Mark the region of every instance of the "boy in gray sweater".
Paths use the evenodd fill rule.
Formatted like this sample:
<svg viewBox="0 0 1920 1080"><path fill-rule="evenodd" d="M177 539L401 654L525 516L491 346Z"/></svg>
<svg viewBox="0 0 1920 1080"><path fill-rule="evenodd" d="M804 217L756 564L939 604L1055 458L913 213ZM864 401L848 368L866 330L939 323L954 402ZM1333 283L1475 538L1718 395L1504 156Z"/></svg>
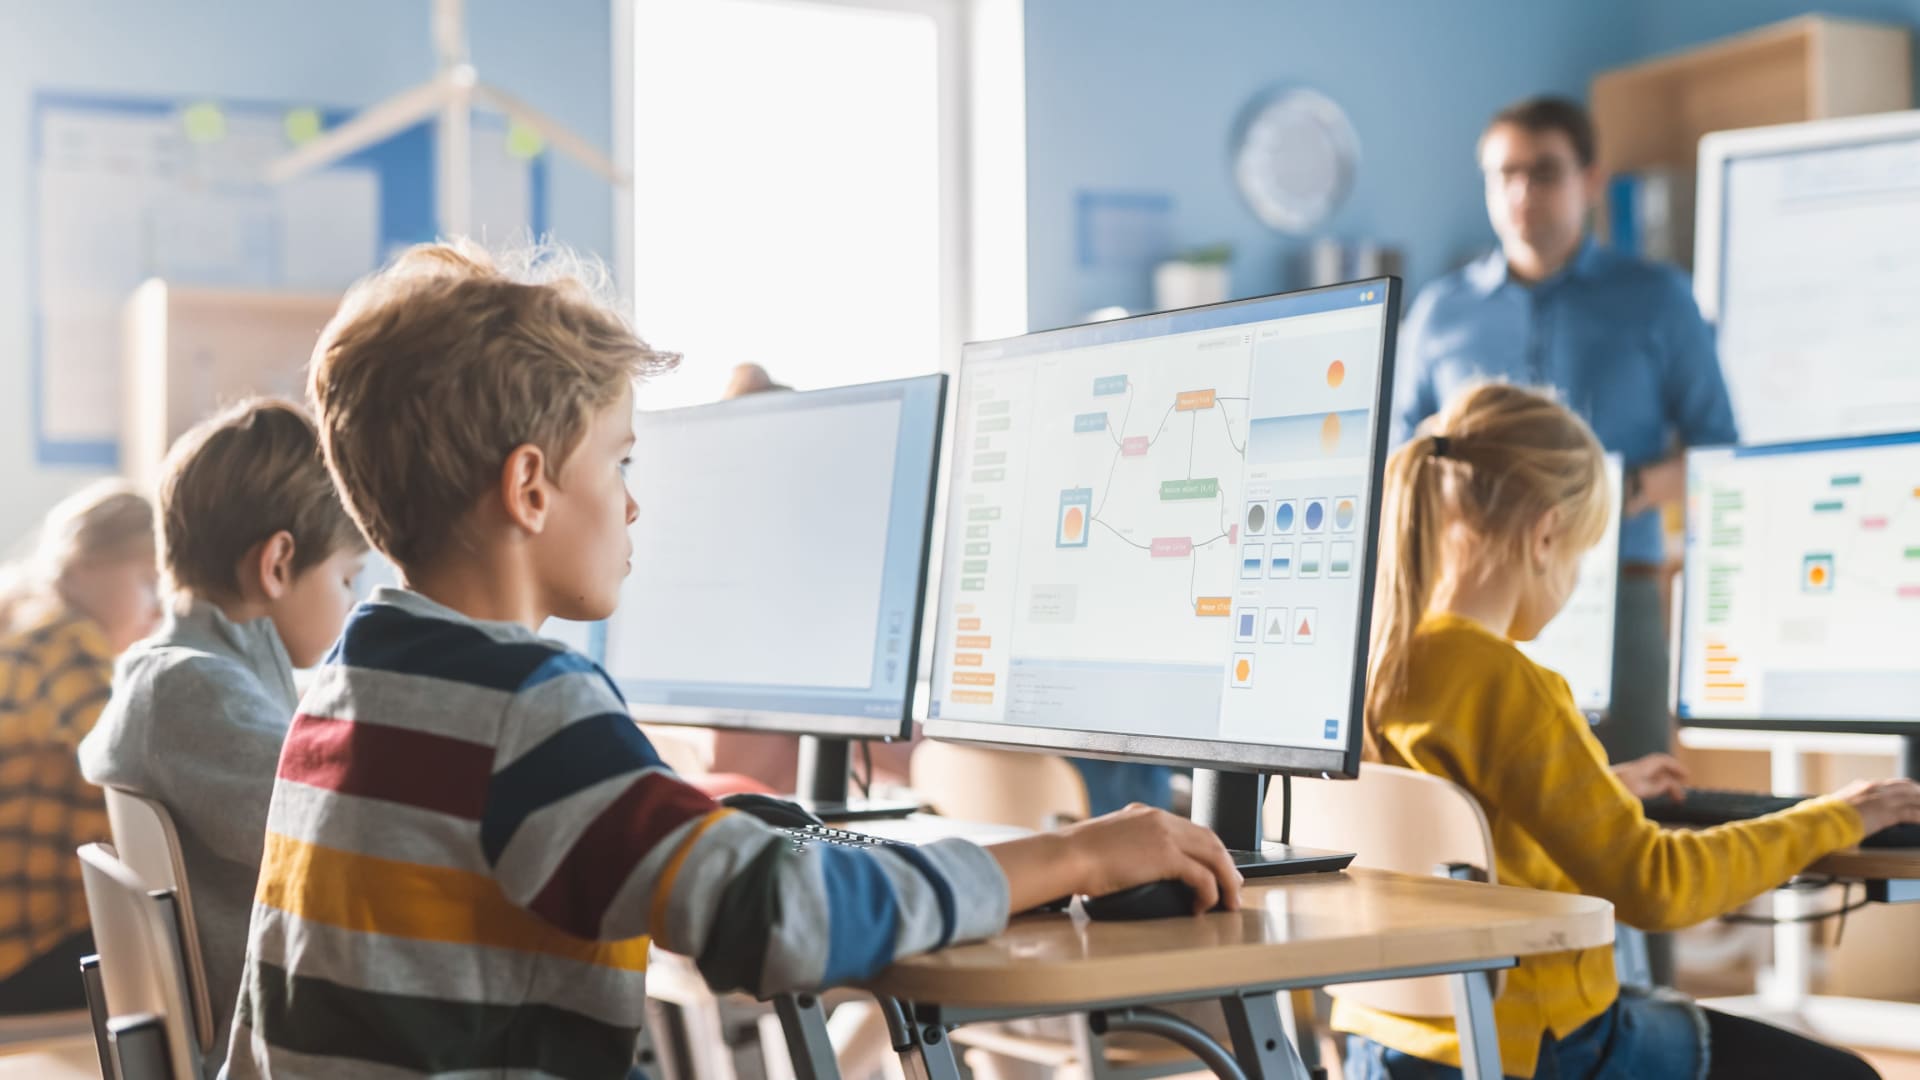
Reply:
<svg viewBox="0 0 1920 1080"><path fill-rule="evenodd" d="M298 699L292 669L313 667L331 647L352 604L351 584L365 558L366 544L342 506L320 457L314 425L299 409L279 401L245 402L197 426L174 445L165 466L159 500L162 559L172 595L162 630L132 647L119 661L110 703L80 747L81 770L90 782L154 799L168 810L179 833L217 1033L209 1075L220 1063L237 994L276 767Z"/></svg>

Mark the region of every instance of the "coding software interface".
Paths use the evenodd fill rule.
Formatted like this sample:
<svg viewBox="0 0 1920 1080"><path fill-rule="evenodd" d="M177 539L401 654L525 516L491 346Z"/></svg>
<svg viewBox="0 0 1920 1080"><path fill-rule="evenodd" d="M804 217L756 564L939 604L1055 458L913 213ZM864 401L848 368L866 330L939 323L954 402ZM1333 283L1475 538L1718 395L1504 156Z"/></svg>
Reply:
<svg viewBox="0 0 1920 1080"><path fill-rule="evenodd" d="M1377 283L969 347L960 380L931 715L952 720L1318 749L1339 749L1349 734L1356 638L1368 625L1360 609L1377 397L1384 346L1386 285Z"/></svg>
<svg viewBox="0 0 1920 1080"><path fill-rule="evenodd" d="M1798 721L1920 721L1920 498L1920 433L1784 446L1693 451L1689 456L1687 542L1679 708L1682 719Z"/></svg>

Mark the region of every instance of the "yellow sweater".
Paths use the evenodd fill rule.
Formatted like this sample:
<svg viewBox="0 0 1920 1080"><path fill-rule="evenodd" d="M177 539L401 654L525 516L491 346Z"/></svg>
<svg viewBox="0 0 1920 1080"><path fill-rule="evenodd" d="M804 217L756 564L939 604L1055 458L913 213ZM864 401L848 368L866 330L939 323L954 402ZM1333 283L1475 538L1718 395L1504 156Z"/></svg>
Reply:
<svg viewBox="0 0 1920 1080"><path fill-rule="evenodd" d="M113 667L112 651L102 630L90 619L62 612L39 625L0 638L0 978L11 976L70 936L89 928L77 847L111 838L102 792L81 777L76 746L92 728L108 698Z"/></svg>
<svg viewBox="0 0 1920 1080"><path fill-rule="evenodd" d="M1443 776L1471 791L1489 817L1499 884L1596 896L1614 903L1619 922L1650 931L1676 930L1725 913L1783 882L1829 851L1853 845L1862 838L1862 823L1852 806L1828 796L1761 819L1698 831L1665 830L1645 819L1640 803L1611 772L1563 677L1531 662L1511 642L1458 615L1434 614L1423 621L1412 645L1410 690L1403 705L1375 718L1385 762ZM1505 1074L1533 1076L1543 1031L1562 1037L1607 1009L1619 994L1611 949L1599 948L1525 958L1509 974L1494 1007ZM1452 1018L1398 1016L1340 1001L1332 1025L1417 1057L1459 1066L1459 1048Z"/></svg>

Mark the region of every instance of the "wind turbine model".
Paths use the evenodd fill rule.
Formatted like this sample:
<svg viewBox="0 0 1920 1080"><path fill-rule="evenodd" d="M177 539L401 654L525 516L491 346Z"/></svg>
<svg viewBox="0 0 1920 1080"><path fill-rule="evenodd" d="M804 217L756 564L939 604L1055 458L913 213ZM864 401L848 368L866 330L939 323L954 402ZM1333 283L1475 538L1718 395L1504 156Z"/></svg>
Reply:
<svg viewBox="0 0 1920 1080"><path fill-rule="evenodd" d="M279 184L334 163L437 115L438 123L435 149L437 224L442 237L466 236L470 234L472 193L471 114L476 103L484 103L538 133L549 144L586 165L616 187L627 186L630 178L607 155L551 118L504 91L481 81L469 58L465 21L465 0L432 0L432 33L439 70L432 79L368 108L347 122L316 137L267 165L268 180Z"/></svg>

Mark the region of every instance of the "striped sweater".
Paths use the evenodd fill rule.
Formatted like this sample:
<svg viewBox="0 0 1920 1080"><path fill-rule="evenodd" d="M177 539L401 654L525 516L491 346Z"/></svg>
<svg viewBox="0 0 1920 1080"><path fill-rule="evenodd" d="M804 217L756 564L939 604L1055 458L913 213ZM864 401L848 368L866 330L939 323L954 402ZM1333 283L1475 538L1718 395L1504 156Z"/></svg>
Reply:
<svg viewBox="0 0 1920 1080"><path fill-rule="evenodd" d="M648 940L693 958L714 987L764 993L858 980L904 955L995 932L1006 921L1007 886L993 859L978 847L951 840L912 850L796 849L759 820L723 809L670 774L631 720L616 689L595 663L511 624L477 622L411 592L383 589L358 609L301 703L279 762L228 1063L231 1077L444 1075L620 1077L629 1069L642 1016Z"/></svg>

